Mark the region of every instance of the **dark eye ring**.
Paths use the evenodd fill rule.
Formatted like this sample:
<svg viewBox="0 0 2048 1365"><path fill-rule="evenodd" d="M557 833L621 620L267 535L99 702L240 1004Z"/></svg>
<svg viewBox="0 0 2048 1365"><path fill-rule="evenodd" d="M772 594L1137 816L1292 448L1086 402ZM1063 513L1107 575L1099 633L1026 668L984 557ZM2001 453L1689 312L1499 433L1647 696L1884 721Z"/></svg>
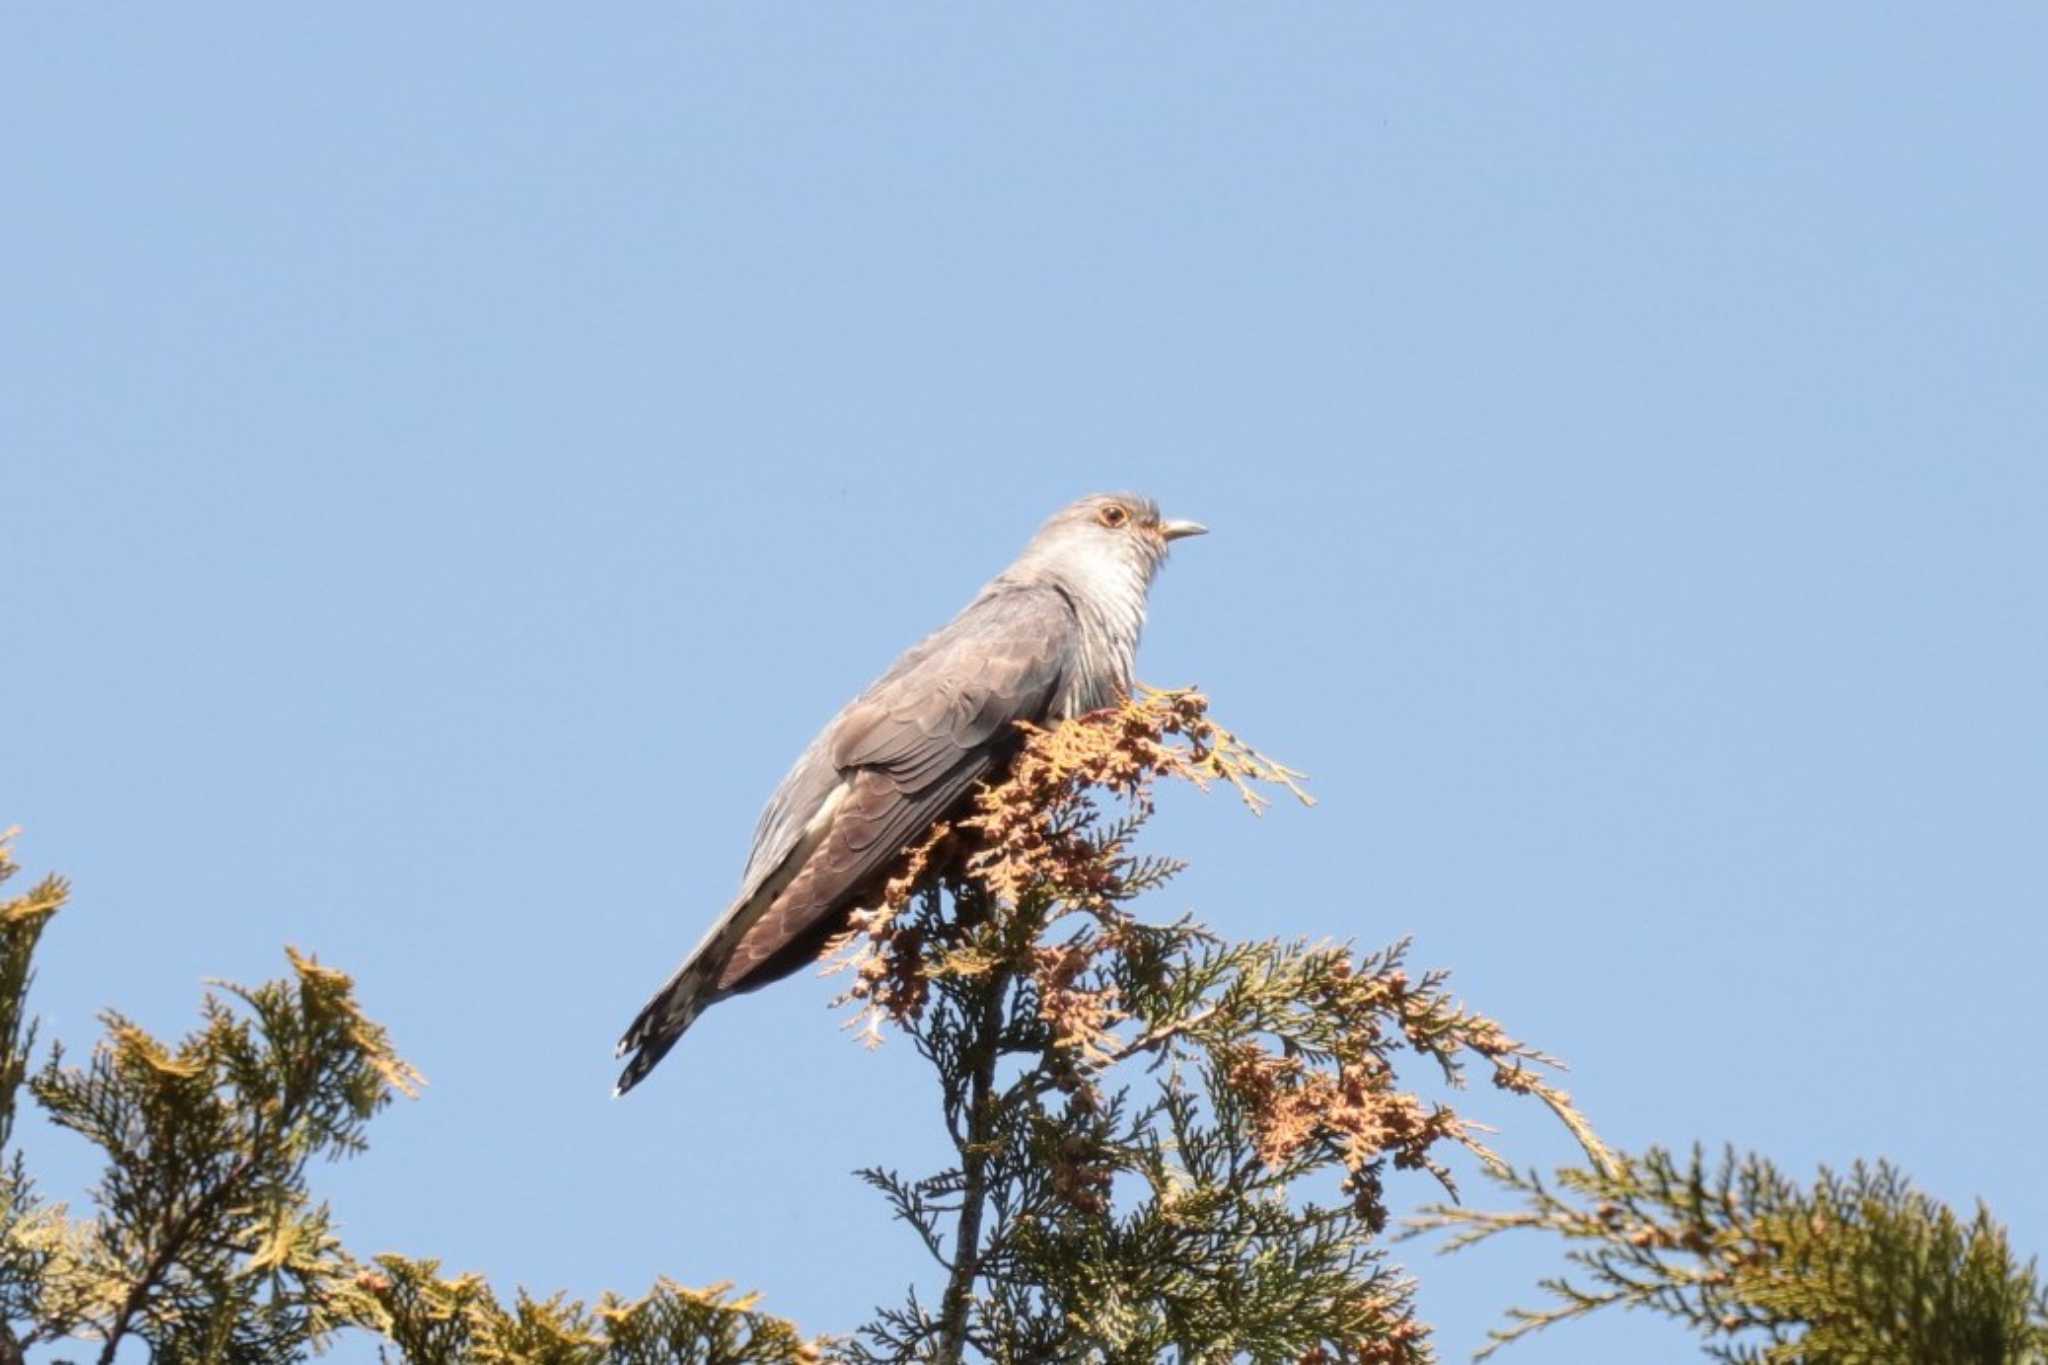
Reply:
<svg viewBox="0 0 2048 1365"><path fill-rule="evenodd" d="M1126 522L1128 514L1125 509L1116 505L1111 505L1103 508L1099 514L1099 521L1106 527L1113 529L1120 527Z"/></svg>

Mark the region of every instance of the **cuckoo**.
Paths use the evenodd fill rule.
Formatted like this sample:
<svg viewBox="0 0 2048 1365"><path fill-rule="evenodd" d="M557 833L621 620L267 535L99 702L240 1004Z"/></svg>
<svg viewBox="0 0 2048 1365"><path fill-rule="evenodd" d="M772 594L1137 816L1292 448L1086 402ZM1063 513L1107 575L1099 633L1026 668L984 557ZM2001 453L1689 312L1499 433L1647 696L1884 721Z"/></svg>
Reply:
<svg viewBox="0 0 2048 1365"><path fill-rule="evenodd" d="M1009 567L992 579L952 621L912 648L823 728L777 787L760 817L738 895L633 1021L618 1044L618 1056L632 1055L616 1086L621 1095L643 1080L706 1006L784 978L810 961L880 883L902 852L967 800L976 782L997 773L1018 739L1015 722L1050 723L1110 705L1129 694L1150 584L1174 540L1204 532L1197 522L1163 520L1153 501L1128 493L1086 496L1052 516Z"/></svg>

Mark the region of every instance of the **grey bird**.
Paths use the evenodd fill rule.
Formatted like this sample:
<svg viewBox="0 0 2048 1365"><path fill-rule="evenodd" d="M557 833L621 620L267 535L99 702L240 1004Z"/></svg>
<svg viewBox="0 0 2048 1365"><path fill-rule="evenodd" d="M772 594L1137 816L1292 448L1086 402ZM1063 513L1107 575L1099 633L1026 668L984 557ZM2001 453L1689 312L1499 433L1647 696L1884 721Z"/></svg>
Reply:
<svg viewBox="0 0 2048 1365"><path fill-rule="evenodd" d="M1198 522L1162 520L1155 502L1133 494L1098 494L1081 499L1052 516L1010 566L991 580L951 622L909 650L825 726L778 786L760 817L738 895L623 1034L616 1055L632 1054L614 1091L621 1096L645 1077L707 1006L780 979L805 966L879 884L900 854L965 801L977 780L998 773L1018 740L1014 722L1050 723L1105 707L1129 695L1150 585L1172 541L1206 531Z"/></svg>

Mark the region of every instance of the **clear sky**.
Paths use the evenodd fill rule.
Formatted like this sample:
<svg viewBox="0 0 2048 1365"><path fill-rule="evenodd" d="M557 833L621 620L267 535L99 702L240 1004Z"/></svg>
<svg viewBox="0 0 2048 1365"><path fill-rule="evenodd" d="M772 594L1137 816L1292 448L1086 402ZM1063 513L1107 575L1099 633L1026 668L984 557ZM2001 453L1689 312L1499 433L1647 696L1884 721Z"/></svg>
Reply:
<svg viewBox="0 0 2048 1365"><path fill-rule="evenodd" d="M2037 5L898 4L9 7L0 22L0 571L9 659L0 673L0 824L22 823L27 868L68 872L77 898L48 936L35 996L48 1035L84 1047L103 1004L180 1031L206 978L275 975L288 941L346 968L433 1086L376 1124L370 1155L322 1177L358 1250L402 1249L547 1289L735 1279L812 1330L844 1330L922 1271L913 1240L848 1172L938 1157L932 1097L910 1048L858 1051L810 978L711 1011L643 1091L612 1103L610 1041L735 887L758 806L820 721L1004 564L1047 512L1083 491L1134 486L1215 532L1178 550L1156 589L1141 676L1208 688L1223 721L1313 776L1323 804L1250 821L1229 800L1170 793L1151 847L1196 858L1156 911L1194 910L1235 935L1403 936L1513 1030L1573 1062L1572 1090L1617 1145L1734 1140L1799 1169L1889 1154L1945 1199L1986 1198L2029 1254L2048 1247L2041 1050L2048 673L2048 11ZM1441 1261L1405 1246L1452 1361L1556 1262L1547 1244ZM1674 1328L1622 1319L1555 1332L1509 1357L1528 1363L1685 1357ZM1545 1115L1487 1091L1472 1100L1511 1157L1548 1166L1571 1152ZM30 1159L63 1194L87 1174L75 1141L25 1126Z"/></svg>

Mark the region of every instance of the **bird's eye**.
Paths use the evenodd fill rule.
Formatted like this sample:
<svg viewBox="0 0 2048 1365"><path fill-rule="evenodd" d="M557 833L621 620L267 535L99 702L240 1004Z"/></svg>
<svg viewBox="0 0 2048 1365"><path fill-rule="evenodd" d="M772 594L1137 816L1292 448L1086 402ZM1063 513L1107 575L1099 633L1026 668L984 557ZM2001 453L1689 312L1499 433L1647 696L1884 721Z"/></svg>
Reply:
<svg viewBox="0 0 2048 1365"><path fill-rule="evenodd" d="M1110 505L1103 508L1098 515L1100 523L1107 528L1115 529L1123 526L1128 519L1128 513L1123 507L1116 505Z"/></svg>

